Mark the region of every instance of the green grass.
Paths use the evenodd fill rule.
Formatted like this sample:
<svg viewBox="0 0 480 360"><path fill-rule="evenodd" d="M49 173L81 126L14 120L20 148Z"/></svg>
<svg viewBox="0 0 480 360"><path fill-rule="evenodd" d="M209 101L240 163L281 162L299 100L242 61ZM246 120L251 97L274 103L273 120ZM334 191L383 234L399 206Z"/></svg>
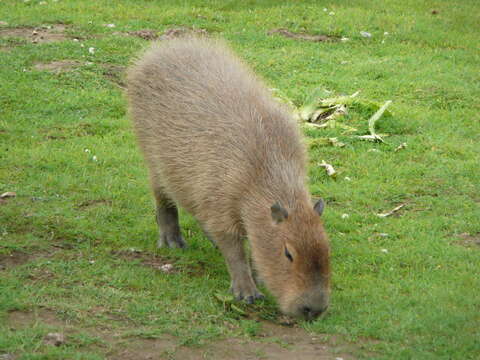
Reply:
<svg viewBox="0 0 480 360"><path fill-rule="evenodd" d="M343 148L323 146L312 149L309 169L312 193L326 198L325 223L331 238L333 269L332 304L327 316L312 323L301 323L310 332L341 336L345 342L363 344L352 350L355 357L405 359L471 359L480 358L480 247L464 247L460 235L466 233L478 240L480 229L479 137L480 131L478 25L480 21L478 1L288 1L183 1L179 6L173 1L100 1L47 0L47 4L10 0L0 2L0 28L66 23L69 40L34 45L25 40L0 37L0 192L15 191L18 197L0 203L0 261L26 253L25 260L0 271L0 353L13 353L23 359L101 359L110 350L98 328L126 337L153 338L171 334L187 345L207 344L223 337L240 336L255 337L258 331L257 316L277 321L278 315L272 298L251 308L241 305L251 316L243 318L213 297L216 292L226 292L230 281L222 259L190 216L183 214L182 225L190 248L184 252L154 248L157 232L146 170L135 143L121 89L104 74L106 65L128 66L131 58L149 44L144 40L113 33L144 29L162 30L178 26L201 28L226 39L268 84L299 105L316 86L323 86L337 93L350 94L360 89L362 98L381 103L392 99L391 116L378 120L378 133L388 133L387 144L361 142L335 129L305 130L307 137L337 137L347 145ZM64 347L53 348L43 345L42 338L52 327L45 323L14 329L7 320L15 310L36 311L46 309L78 328ZM348 42L314 43L267 35L266 31L280 27L295 31L348 37ZM67 59L79 61L79 67L58 74L33 69L34 64ZM368 115L357 109L344 121L366 132ZM167 274L141 263L164 261L174 263L175 272ZM330 179L318 164L322 159L330 163L340 172L336 180ZM381 219L374 214L390 210L400 203L408 203L396 216ZM393 151L402 142L409 144L405 150ZM370 31L372 38L362 38L360 31ZM140 256L132 256L129 248L141 250ZM105 27L105 23L116 23L114 29ZM88 47L95 47L95 54L88 54Z"/></svg>

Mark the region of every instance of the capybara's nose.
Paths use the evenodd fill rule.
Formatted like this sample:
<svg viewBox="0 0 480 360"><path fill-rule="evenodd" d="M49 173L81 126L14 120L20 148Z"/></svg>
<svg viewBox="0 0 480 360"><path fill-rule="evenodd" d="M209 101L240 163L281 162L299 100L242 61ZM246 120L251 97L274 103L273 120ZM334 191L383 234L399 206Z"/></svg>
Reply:
<svg viewBox="0 0 480 360"><path fill-rule="evenodd" d="M325 306L319 309L312 309L311 307L307 306L303 306L301 309L301 313L302 313L306 320L310 321L315 319L316 318L324 312L325 312L328 306Z"/></svg>

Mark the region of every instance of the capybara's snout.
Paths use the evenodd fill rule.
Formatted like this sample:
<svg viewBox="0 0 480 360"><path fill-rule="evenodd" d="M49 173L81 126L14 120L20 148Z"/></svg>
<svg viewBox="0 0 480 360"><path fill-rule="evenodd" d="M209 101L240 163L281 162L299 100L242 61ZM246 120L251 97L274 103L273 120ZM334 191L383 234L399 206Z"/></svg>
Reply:
<svg viewBox="0 0 480 360"><path fill-rule="evenodd" d="M324 313L325 313L329 305L329 290L323 287L316 287L316 288L306 291L298 297L291 302L284 310L284 312L292 316L299 318L303 318L309 321L313 320L317 318Z"/></svg>

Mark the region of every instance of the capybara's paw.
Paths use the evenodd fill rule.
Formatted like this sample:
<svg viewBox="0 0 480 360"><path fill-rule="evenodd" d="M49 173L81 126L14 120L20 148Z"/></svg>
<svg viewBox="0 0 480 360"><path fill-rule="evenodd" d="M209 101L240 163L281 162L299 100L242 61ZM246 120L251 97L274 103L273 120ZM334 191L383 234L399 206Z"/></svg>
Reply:
<svg viewBox="0 0 480 360"><path fill-rule="evenodd" d="M253 304L256 300L264 298L264 295L256 288L255 284L237 284L233 283L231 289L237 301L238 300L242 300L249 304Z"/></svg>
<svg viewBox="0 0 480 360"><path fill-rule="evenodd" d="M181 234L177 234L161 233L159 237L159 239L157 245L158 248L164 247L175 248L185 248L188 246L187 245Z"/></svg>

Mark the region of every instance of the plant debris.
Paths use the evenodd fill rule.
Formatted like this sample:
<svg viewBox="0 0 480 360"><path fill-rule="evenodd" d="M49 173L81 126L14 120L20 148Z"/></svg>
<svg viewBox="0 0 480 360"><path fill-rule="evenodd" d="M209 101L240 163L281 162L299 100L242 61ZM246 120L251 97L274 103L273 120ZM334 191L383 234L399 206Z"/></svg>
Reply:
<svg viewBox="0 0 480 360"><path fill-rule="evenodd" d="M11 198L16 197L16 193L14 192L5 192L0 195L1 200L2 199Z"/></svg>
<svg viewBox="0 0 480 360"><path fill-rule="evenodd" d="M332 120L344 115L347 113L347 107L353 103L352 99L354 99L359 94L359 90L350 96L343 96L331 97L332 93L324 88L316 88L307 98L304 104L297 111L297 116L303 121L314 123L326 124L327 120ZM325 125L322 127L326 127L329 125Z"/></svg>
<svg viewBox="0 0 480 360"><path fill-rule="evenodd" d="M267 32L268 35L279 34L285 37L303 40L315 42L323 42L336 41L339 40L335 37L330 36L326 35L313 35L301 33L298 33L292 32L286 29L280 28L278 29L274 29Z"/></svg>
<svg viewBox="0 0 480 360"><path fill-rule="evenodd" d="M235 299L233 295L231 294L222 294L218 292L214 294L215 298L221 302L223 304L225 311L232 311L242 316L246 316L247 315L245 311L236 305L235 304Z"/></svg>
<svg viewBox="0 0 480 360"><path fill-rule="evenodd" d="M165 273L169 273L170 272L173 270L173 265L169 263L165 264L160 266L160 270Z"/></svg>
<svg viewBox="0 0 480 360"><path fill-rule="evenodd" d="M394 214L400 210L407 205L404 203L399 205L393 209L385 213L381 213L377 214L378 217L382 217L383 218L388 217Z"/></svg>
<svg viewBox="0 0 480 360"><path fill-rule="evenodd" d="M321 138L309 139L308 142L309 147L326 146L330 145L334 147L345 147L345 143L344 143L340 141L335 137L331 137L333 138Z"/></svg>
<svg viewBox="0 0 480 360"><path fill-rule="evenodd" d="M385 103L375 114L371 116L368 122L368 126L370 134L371 135L366 135L358 136L358 138L365 140L367 140L385 142L380 135L376 134L375 129L375 124L378 120L383 115L385 111L392 102L393 101L389 100L385 102ZM381 135L384 136L386 135Z"/></svg>
<svg viewBox="0 0 480 360"><path fill-rule="evenodd" d="M332 177L336 177L336 175L337 173L332 165L327 163L323 160L322 161L319 165L319 166L324 167L326 171L328 176Z"/></svg>
<svg viewBox="0 0 480 360"><path fill-rule="evenodd" d="M60 333L48 333L45 337L44 339L44 343L48 345L59 346L64 344L65 342L65 338L64 334Z"/></svg>
<svg viewBox="0 0 480 360"><path fill-rule="evenodd" d="M401 150L406 148L407 147L407 143L405 142L403 143L402 143L393 151L397 152Z"/></svg>
<svg viewBox="0 0 480 360"><path fill-rule="evenodd" d="M293 107L293 115L296 120L303 122L304 125L313 128L340 128L345 133L357 132L356 128L345 124L340 121L348 112L349 108L354 107L358 107L370 110L371 109L378 110L369 118L368 123L369 135L354 136L359 139L384 142L383 137L388 134L377 134L375 130L375 125L379 118L385 113L390 114L387 109L392 102L391 99L381 106L373 102L358 99L359 90L351 95L332 96L332 92L322 88L316 88L307 98L304 104L298 108ZM288 100L286 104L293 105Z"/></svg>

